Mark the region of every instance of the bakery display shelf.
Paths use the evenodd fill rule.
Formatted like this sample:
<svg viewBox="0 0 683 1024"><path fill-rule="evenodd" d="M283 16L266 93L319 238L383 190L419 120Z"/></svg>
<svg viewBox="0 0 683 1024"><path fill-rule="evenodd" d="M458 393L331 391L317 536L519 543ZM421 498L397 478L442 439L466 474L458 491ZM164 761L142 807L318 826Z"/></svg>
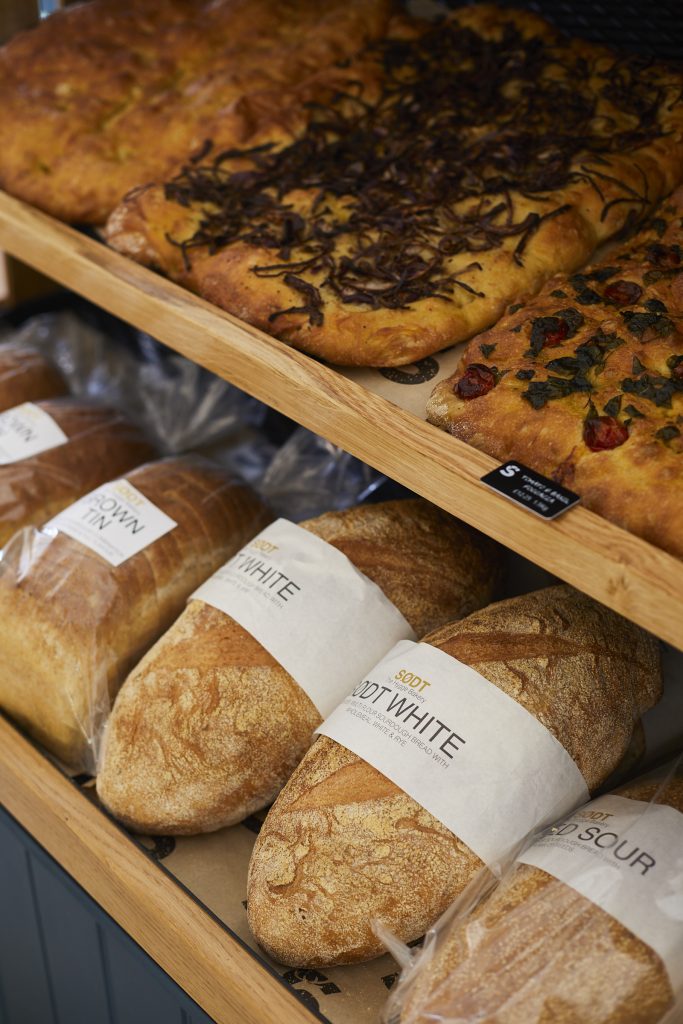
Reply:
<svg viewBox="0 0 683 1024"><path fill-rule="evenodd" d="M192 894L150 857L0 714L0 793L3 806L155 961L218 1024L308 1024L327 1020L302 1003L292 987L282 980ZM356 1024L368 1024L378 1016L370 1013Z"/></svg>
<svg viewBox="0 0 683 1024"><path fill-rule="evenodd" d="M480 482L481 476L498 465L497 461L426 423L416 412L387 399L359 381L285 345L85 235L0 192L0 248L142 330L366 462L564 580L576 586L676 646L683 647L683 571L680 561L579 506L552 522L544 521L491 491Z"/></svg>

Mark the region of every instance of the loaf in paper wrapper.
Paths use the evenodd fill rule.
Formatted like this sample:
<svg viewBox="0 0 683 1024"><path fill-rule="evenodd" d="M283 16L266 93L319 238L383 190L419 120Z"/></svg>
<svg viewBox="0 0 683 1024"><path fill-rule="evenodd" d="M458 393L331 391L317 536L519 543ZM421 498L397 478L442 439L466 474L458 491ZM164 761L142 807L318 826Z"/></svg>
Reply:
<svg viewBox="0 0 683 1024"><path fill-rule="evenodd" d="M499 575L495 544L419 498L332 511L298 526L281 521L268 528L216 576L227 577L230 615L220 608L222 591L201 588L175 623L132 672L120 692L108 726L97 790L105 806L128 826L142 832L180 834L208 831L236 822L271 802L309 746L315 729L355 682L397 638L418 635L453 617L465 615L490 600ZM243 586L256 596L252 619L245 619ZM260 632L270 611L276 621L287 612L292 618L273 622L270 635Z"/></svg>
<svg viewBox="0 0 683 1024"><path fill-rule="evenodd" d="M679 1019L683 1002L683 759L679 760L586 805L537 836L499 881L483 870L427 936L423 948L414 958L406 955L404 973L383 1014L385 1024L544 1024L548 1021L596 1024L672 1024Z"/></svg>
<svg viewBox="0 0 683 1024"><path fill-rule="evenodd" d="M258 942L278 961L303 967L363 961L383 951L371 925L378 919L405 943L417 939L437 920L484 862L501 861L511 853L511 839L522 818L528 833L585 801L607 778L627 751L639 718L660 697L661 681L657 643L648 634L570 587L558 586L501 602L429 634L420 646L453 667L421 694L426 697L439 686L451 691L455 702L441 723L432 715L403 704L399 722L396 688L402 686L405 700L414 690L392 677L371 674L320 729L327 732L343 712L371 742L367 760L327 735L318 737L271 809L254 848L248 882L248 919ZM404 771L420 742L426 750L422 763L431 766L422 787L422 804L405 790L412 785ZM397 754L392 768L407 783L403 789L369 762L393 745ZM517 739L517 722L549 752L547 764ZM500 718L479 714L479 691ZM430 748L425 740L445 723L450 726ZM457 782L461 770L474 780L471 793ZM557 788L565 777L573 783L564 795ZM449 813L449 793L463 827ZM373 718L373 708L384 707L384 718ZM425 803L451 821L450 828ZM476 851L463 837L476 836ZM545 799L553 782L555 800ZM474 690L464 684L472 674Z"/></svg>

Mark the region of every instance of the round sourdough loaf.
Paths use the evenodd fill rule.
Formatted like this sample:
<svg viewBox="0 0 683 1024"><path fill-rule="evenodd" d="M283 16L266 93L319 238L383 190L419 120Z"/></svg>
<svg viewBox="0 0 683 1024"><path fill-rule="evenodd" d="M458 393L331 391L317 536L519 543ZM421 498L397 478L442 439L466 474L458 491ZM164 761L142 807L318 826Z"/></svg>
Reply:
<svg viewBox="0 0 683 1024"><path fill-rule="evenodd" d="M130 827L143 832L179 834L209 831L238 821L272 801L310 745L313 731L323 720L311 699L255 638L229 616L199 600L191 600L179 618L129 676L120 693L108 726L97 790L106 807ZM499 576L496 545L422 499L409 499L331 512L301 524L345 554L357 569L379 586L419 635L453 617L465 615L490 600ZM342 660L345 646L355 639L345 634L342 614L331 630ZM359 680L349 678L349 692Z"/></svg>
<svg viewBox="0 0 683 1024"><path fill-rule="evenodd" d="M366 762L330 738L321 735L308 752L269 813L255 845L249 871L248 908L250 926L258 941L277 961L298 966L329 965L364 961L385 951L371 928L376 918L404 942L418 938L436 921L483 863L476 854L436 818ZM569 752L591 792L603 782L627 752L639 715L657 701L662 689L657 642L639 628L570 587L557 586L497 603L427 635L423 640L471 666L533 714Z"/></svg>

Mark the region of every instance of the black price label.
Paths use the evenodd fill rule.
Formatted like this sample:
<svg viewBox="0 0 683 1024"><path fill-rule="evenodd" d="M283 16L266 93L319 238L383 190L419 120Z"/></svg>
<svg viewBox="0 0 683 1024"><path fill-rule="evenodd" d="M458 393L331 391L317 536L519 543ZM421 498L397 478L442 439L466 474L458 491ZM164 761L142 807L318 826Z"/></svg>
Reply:
<svg viewBox="0 0 683 1024"><path fill-rule="evenodd" d="M549 520L554 519L579 502L580 496L518 462L509 461L483 476L480 481L492 489L543 518Z"/></svg>

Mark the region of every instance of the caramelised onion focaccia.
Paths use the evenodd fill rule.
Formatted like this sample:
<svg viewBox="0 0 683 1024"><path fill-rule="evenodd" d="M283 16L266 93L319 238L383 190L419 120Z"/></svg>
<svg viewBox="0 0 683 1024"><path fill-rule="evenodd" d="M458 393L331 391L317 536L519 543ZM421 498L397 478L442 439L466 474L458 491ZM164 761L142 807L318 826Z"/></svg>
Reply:
<svg viewBox="0 0 683 1024"><path fill-rule="evenodd" d="M683 557L683 534L680 523L683 500L683 189L679 189L657 212L655 218L632 241L580 274L554 277L533 302L513 306L495 328L470 341L459 372L437 384L428 403L428 419L463 440L503 461L516 458L580 494L584 505L679 557Z"/></svg>
<svg viewBox="0 0 683 1024"><path fill-rule="evenodd" d="M460 9L436 24L416 23L369 47L346 68L348 85L335 91L323 80L303 93L279 94L252 113L253 133L245 150L208 151L171 181L133 193L111 218L107 237L114 247L161 270L220 306L302 350L347 365L401 365L441 349L493 324L514 298L537 291L551 274L580 267L598 245L671 191L683 176L681 74L640 58L617 57L600 46L564 39L536 16L483 4Z"/></svg>
<svg viewBox="0 0 683 1024"><path fill-rule="evenodd" d="M100 224L133 186L177 172L188 158L200 152L208 138L221 147L239 145L250 130L249 112L239 109L245 98L263 89L275 90L295 85L336 61L352 56L364 43L385 33L391 0L289 0L117 0L96 0L56 13L34 30L21 34L0 50L0 186L64 220Z"/></svg>

